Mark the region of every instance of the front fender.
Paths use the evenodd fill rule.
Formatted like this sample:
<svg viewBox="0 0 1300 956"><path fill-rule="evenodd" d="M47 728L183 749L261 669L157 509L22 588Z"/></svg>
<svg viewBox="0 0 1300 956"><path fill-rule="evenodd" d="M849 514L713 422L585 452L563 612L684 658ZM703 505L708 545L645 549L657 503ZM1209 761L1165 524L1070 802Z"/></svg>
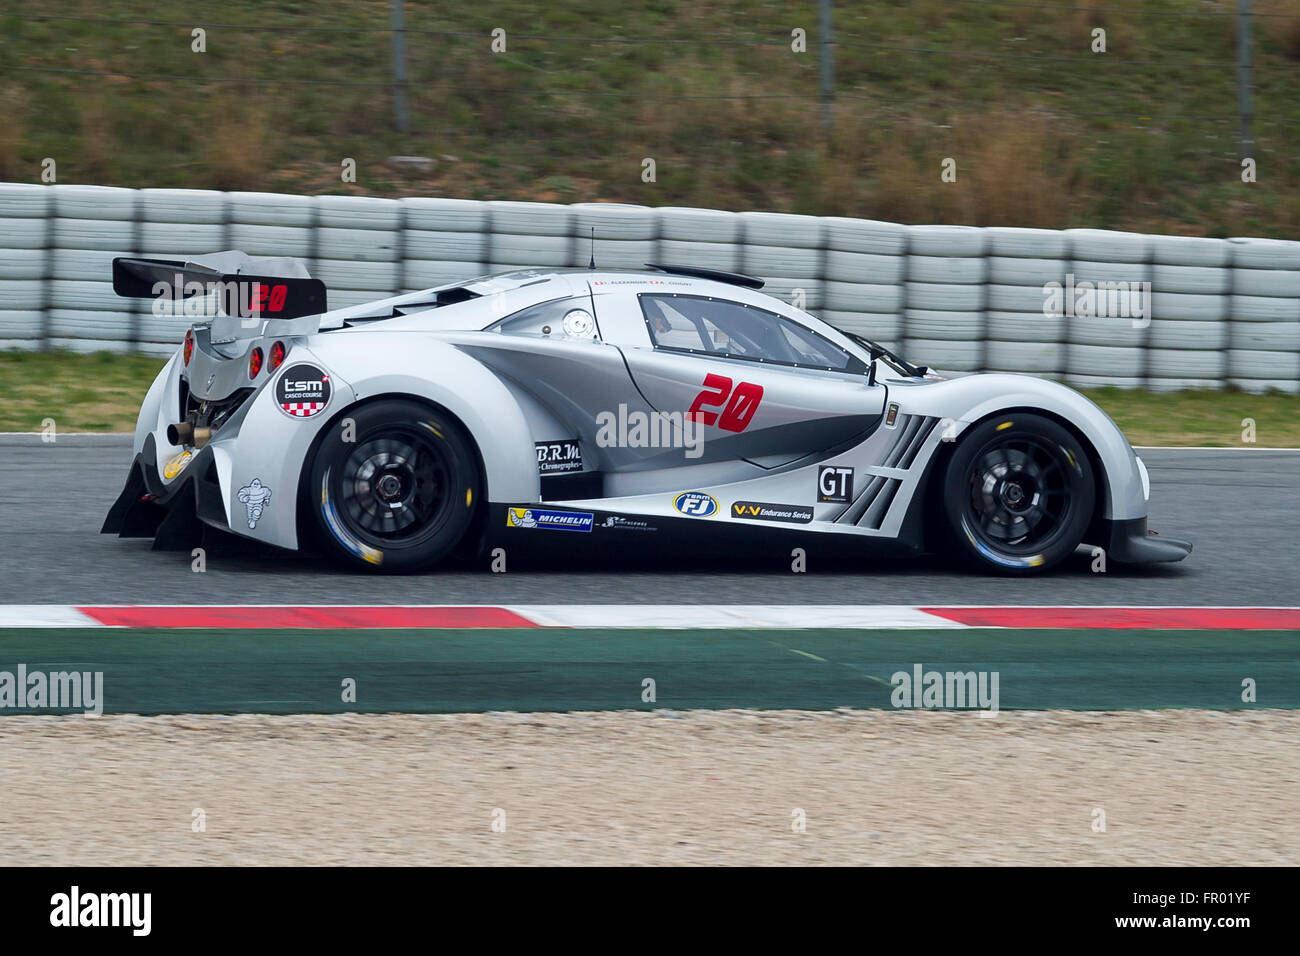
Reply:
<svg viewBox="0 0 1300 956"><path fill-rule="evenodd" d="M1103 518L1120 521L1146 517L1148 512L1142 477L1136 455L1120 429L1099 406L1078 392L1059 383L1024 375L988 373L917 384L890 383L890 400L898 400L906 413L929 415L955 421L957 434L973 423L1002 410L1020 408L1045 411L1067 421L1090 442L1102 466L1104 498Z"/></svg>

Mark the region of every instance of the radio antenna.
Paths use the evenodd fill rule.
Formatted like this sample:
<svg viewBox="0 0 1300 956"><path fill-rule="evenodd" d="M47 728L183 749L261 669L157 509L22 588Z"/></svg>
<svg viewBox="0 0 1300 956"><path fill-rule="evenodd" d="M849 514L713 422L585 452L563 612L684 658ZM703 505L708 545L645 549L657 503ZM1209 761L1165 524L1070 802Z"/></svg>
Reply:
<svg viewBox="0 0 1300 956"><path fill-rule="evenodd" d="M589 263L589 270L595 270L594 249L595 246L594 225L591 229L591 251Z"/></svg>

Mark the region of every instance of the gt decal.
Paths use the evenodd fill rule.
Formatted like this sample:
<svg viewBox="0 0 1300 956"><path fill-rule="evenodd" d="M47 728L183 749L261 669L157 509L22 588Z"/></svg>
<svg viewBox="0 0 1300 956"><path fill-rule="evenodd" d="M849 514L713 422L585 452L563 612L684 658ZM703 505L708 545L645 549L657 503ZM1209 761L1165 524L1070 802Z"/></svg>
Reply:
<svg viewBox="0 0 1300 956"><path fill-rule="evenodd" d="M817 488L817 502L827 502L848 503L853 497L853 479L854 471L851 467L837 466L820 466L818 471Z"/></svg>
<svg viewBox="0 0 1300 956"><path fill-rule="evenodd" d="M695 398L687 413L689 419L734 432L742 432L748 427L761 402L764 390L762 386L754 383L742 382L734 386L731 378L714 373L707 373L703 383L704 388ZM708 407L723 408L721 413L702 410Z"/></svg>

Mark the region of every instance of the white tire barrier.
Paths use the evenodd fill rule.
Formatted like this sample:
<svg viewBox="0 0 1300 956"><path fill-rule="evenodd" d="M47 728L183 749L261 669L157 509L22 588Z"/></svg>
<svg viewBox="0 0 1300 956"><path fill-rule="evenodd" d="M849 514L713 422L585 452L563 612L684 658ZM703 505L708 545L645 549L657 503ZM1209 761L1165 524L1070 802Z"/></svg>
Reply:
<svg viewBox="0 0 1300 956"><path fill-rule="evenodd" d="M504 201L492 201L487 203L490 228L494 233L513 234L524 238L537 237L568 237L571 233L571 228L574 215L568 206L560 204Z"/></svg>
<svg viewBox="0 0 1300 956"><path fill-rule="evenodd" d="M893 348L901 339L901 319L896 315L822 310L818 314L819 318L841 331L851 332Z"/></svg>
<svg viewBox="0 0 1300 956"><path fill-rule="evenodd" d="M1134 348L1071 343L1066 346L1066 366L1072 374L1099 376L1113 375L1120 379L1137 380L1142 373L1142 354Z"/></svg>
<svg viewBox="0 0 1300 956"><path fill-rule="evenodd" d="M907 227L907 250L910 255L947 257L978 257L986 254L987 243L985 231L977 227L942 225L919 225Z"/></svg>
<svg viewBox="0 0 1300 956"><path fill-rule="evenodd" d="M487 229L488 213L484 203L472 200L418 197L401 200L406 229L410 230L436 232L482 233Z"/></svg>
<svg viewBox="0 0 1300 956"><path fill-rule="evenodd" d="M908 281L904 288L905 303L908 308L936 311L981 311L985 306L985 288L980 285L948 285L936 283L921 283Z"/></svg>
<svg viewBox="0 0 1300 956"><path fill-rule="evenodd" d="M993 284L1032 287L1041 291L1050 282L1065 284L1068 265L1059 259L1031 258L1011 258L998 256L988 258L988 282Z"/></svg>
<svg viewBox="0 0 1300 956"><path fill-rule="evenodd" d="M978 312L953 312L916 310L908 309L905 314L903 326L909 339L933 339L953 341L978 341L984 338L984 327L983 314Z"/></svg>
<svg viewBox="0 0 1300 956"><path fill-rule="evenodd" d="M1238 268L1269 269L1300 269L1300 242L1258 238L1233 238L1228 240L1232 247L1232 264Z"/></svg>
<svg viewBox="0 0 1300 956"><path fill-rule="evenodd" d="M1148 260L1150 252L1149 237L1141 234L1091 229L1068 229L1065 234L1071 258L1080 260L1111 263L1142 263Z"/></svg>
<svg viewBox="0 0 1300 956"><path fill-rule="evenodd" d="M834 217L823 219L828 247L835 251L892 256L902 255L906 251L907 237L907 226L895 223Z"/></svg>
<svg viewBox="0 0 1300 956"><path fill-rule="evenodd" d="M1225 267L1232 265L1232 249L1228 240L1194 237L1172 236L1151 236L1152 262L1159 264L1178 266Z"/></svg>
<svg viewBox="0 0 1300 956"><path fill-rule="evenodd" d="M254 256L286 256L307 259L311 258L312 240L312 229L307 226L283 226L260 224L233 223L230 227L230 243L233 248Z"/></svg>
<svg viewBox="0 0 1300 956"><path fill-rule="evenodd" d="M1154 264L1150 278L1153 292L1161 292L1187 294L1204 294L1220 295L1232 292L1233 273L1230 269L1219 267L1189 266L1159 264Z"/></svg>
<svg viewBox="0 0 1300 956"><path fill-rule="evenodd" d="M1058 342L990 341L987 346L986 362L990 370L1009 372L1022 372L1028 374L1049 375L1056 374L1064 363L1065 346Z"/></svg>
<svg viewBox="0 0 1300 956"><path fill-rule="evenodd" d="M284 194L249 192L234 192L225 194L231 222L253 225L288 227L292 226L307 227L313 225L316 197Z"/></svg>
<svg viewBox="0 0 1300 956"><path fill-rule="evenodd" d="M734 272L739 270L740 248L732 243L695 241L675 239L660 239L656 253L658 263L665 265L686 265L723 271Z"/></svg>
<svg viewBox="0 0 1300 956"><path fill-rule="evenodd" d="M822 254L818 249L796 248L784 248L746 244L741 248L740 271L746 274L760 276L776 275L794 278L820 278L822 266Z"/></svg>
<svg viewBox="0 0 1300 956"><path fill-rule="evenodd" d="M876 284L897 283L902 281L907 260L902 256L829 250L826 254L825 271L827 280Z"/></svg>
<svg viewBox="0 0 1300 956"><path fill-rule="evenodd" d="M401 222L401 206L396 200L360 196L321 196L316 198L318 224L323 227L333 227L354 230L379 230L390 232L397 230Z"/></svg>
<svg viewBox="0 0 1300 956"><path fill-rule="evenodd" d="M733 244L740 240L740 216L736 213L716 210L672 207L663 207L658 210L660 233L660 238L680 241Z"/></svg>
<svg viewBox="0 0 1300 956"><path fill-rule="evenodd" d="M988 280L988 261L982 257L964 258L909 255L906 262L908 282L962 285L982 284Z"/></svg>
<svg viewBox="0 0 1300 956"><path fill-rule="evenodd" d="M824 282L824 308L840 311L897 314L903 308L903 290L901 286L889 284L868 284L837 282Z"/></svg>
<svg viewBox="0 0 1300 956"><path fill-rule="evenodd" d="M1009 227L990 227L985 230L988 243L988 254L993 257L1004 257L1061 260L1066 259L1068 252L1068 241L1065 233L1055 230Z"/></svg>
<svg viewBox="0 0 1300 956"><path fill-rule="evenodd" d="M740 222L743 240L746 244L801 249L819 249L823 244L823 229L821 220L817 217L800 215L760 212L745 212L740 214Z"/></svg>
<svg viewBox="0 0 1300 956"><path fill-rule="evenodd" d="M0 218L0 245L7 249L43 249L47 241L47 220L40 218Z"/></svg>
<svg viewBox="0 0 1300 956"><path fill-rule="evenodd" d="M1149 347L1161 349L1221 350L1227 347L1229 323L1221 321L1197 321L1157 318L1152 319L1147 343Z"/></svg>
<svg viewBox="0 0 1300 956"><path fill-rule="evenodd" d="M979 367L980 351L977 343L908 338L904 345L904 356L910 363L923 365L936 370L952 372L963 372L974 371Z"/></svg>
<svg viewBox="0 0 1300 956"><path fill-rule="evenodd" d="M987 315L989 339L1009 343L1024 343L1028 344L1051 343L1063 343L1065 340L1067 319L1063 316L1046 316L1041 313L994 311L990 311Z"/></svg>

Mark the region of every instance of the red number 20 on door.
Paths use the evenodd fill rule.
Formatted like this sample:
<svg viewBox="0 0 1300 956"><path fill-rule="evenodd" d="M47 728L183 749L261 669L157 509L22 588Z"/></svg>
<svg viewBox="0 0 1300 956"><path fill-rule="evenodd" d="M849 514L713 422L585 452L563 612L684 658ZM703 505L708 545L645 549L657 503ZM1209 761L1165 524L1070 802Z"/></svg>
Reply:
<svg viewBox="0 0 1300 956"><path fill-rule="evenodd" d="M687 414L690 419L733 432L742 432L747 428L759 406L763 395L763 386L743 381L733 386L732 378L709 372L703 381L704 388L695 398ZM722 408L721 412L703 410L708 408Z"/></svg>

